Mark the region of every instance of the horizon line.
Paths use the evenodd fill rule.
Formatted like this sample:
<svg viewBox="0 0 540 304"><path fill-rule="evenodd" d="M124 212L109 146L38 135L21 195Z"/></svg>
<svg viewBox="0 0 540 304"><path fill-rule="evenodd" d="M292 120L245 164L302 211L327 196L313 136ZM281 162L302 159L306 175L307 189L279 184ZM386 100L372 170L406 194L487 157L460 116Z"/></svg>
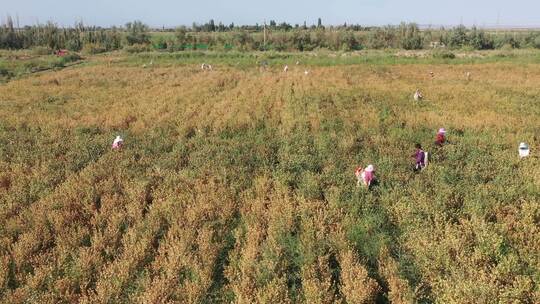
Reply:
<svg viewBox="0 0 540 304"><path fill-rule="evenodd" d="M419 28L424 29L454 28L462 25L468 28L475 27L481 29L519 30L540 30L540 24L499 24L491 22L485 22L480 24L476 23L449 23L445 24L441 23L422 23L411 21L401 21L397 23L364 24L355 22L344 22L338 23L333 23L323 24L323 26L336 27L345 25L350 26L375 27L394 26L398 26L402 23L412 24L413 23L417 24ZM12 19L14 23L18 28L22 28L26 26L31 26L40 25L51 22L60 27L68 28L73 26L77 23L81 21L84 25L105 28L122 27L126 24L115 24L109 25L86 23L83 18L78 18L74 19L73 23L69 25L49 19L42 23L38 18L32 23L19 24L19 14L13 15L7 14L0 17L0 26L5 25L8 18ZM237 23L235 22L227 23L211 18L204 22L194 21L189 24L182 23L174 25L168 24L159 25L148 23L138 17L128 22L140 21L149 26L150 29L173 29L179 27L192 27L194 24L199 25L203 25L213 20L216 25L220 23L227 26L233 23L235 27L250 26L262 26L265 21L252 23ZM267 20L274 20L277 24L286 23L293 26L299 25L303 27L303 23L283 21L276 21L272 18ZM307 27L317 26L316 22L309 24L305 21Z"/></svg>

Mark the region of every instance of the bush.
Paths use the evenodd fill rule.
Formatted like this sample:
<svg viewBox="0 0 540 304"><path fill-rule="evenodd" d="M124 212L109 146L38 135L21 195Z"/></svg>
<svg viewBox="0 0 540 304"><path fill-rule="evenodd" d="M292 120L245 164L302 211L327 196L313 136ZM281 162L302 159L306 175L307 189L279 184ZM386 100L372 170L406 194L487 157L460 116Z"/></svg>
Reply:
<svg viewBox="0 0 540 304"><path fill-rule="evenodd" d="M539 35L534 39L533 44L533 46L538 49L540 49L540 35Z"/></svg>
<svg viewBox="0 0 540 304"><path fill-rule="evenodd" d="M455 59L455 57L456 57L454 53L448 50L435 50L432 54L433 58L442 59Z"/></svg>
<svg viewBox="0 0 540 304"><path fill-rule="evenodd" d="M148 33L149 27L145 24L140 21L133 21L135 22L130 22L126 24L126 29L127 33L126 38L128 46L129 45L141 44L145 44L150 43L150 36Z"/></svg>
<svg viewBox="0 0 540 304"><path fill-rule="evenodd" d="M153 48L159 50L164 50L168 48L168 43L165 38L159 36L153 44Z"/></svg>
<svg viewBox="0 0 540 304"><path fill-rule="evenodd" d="M12 74L7 68L0 66L0 78L9 78L14 75L12 75Z"/></svg>
<svg viewBox="0 0 540 304"><path fill-rule="evenodd" d="M59 68L65 67L67 65L66 64L80 60L81 58L78 54L74 53L60 57L52 63L52 67Z"/></svg>
<svg viewBox="0 0 540 304"><path fill-rule="evenodd" d="M82 45L80 40L76 39L71 39L66 42L66 49L68 49L70 51L74 51L76 52L81 51Z"/></svg>
<svg viewBox="0 0 540 304"><path fill-rule="evenodd" d="M453 48L460 48L468 44L469 42L469 38L467 35L467 30L465 26L461 25L453 29L449 34L449 38L448 45Z"/></svg>
<svg viewBox="0 0 540 304"><path fill-rule="evenodd" d="M42 46L36 46L38 47L34 47L31 52L34 55L51 55L53 52L51 48Z"/></svg>
<svg viewBox="0 0 540 304"><path fill-rule="evenodd" d="M63 63L68 63L77 61L81 59L81 58L78 54L74 53L73 53L66 55L60 58Z"/></svg>
<svg viewBox="0 0 540 304"><path fill-rule="evenodd" d="M515 49L520 47L520 42L512 36L508 35L504 35L506 36L502 36L496 37L494 44L497 48Z"/></svg>
<svg viewBox="0 0 540 304"><path fill-rule="evenodd" d="M493 49L495 44L495 43L492 37L487 35L484 31L473 28L473 29L470 35L469 42L471 47L478 50L482 50Z"/></svg>
<svg viewBox="0 0 540 304"><path fill-rule="evenodd" d="M82 52L89 55L103 53L107 51L106 48L98 44L94 43L88 43L87 45L86 43L82 49Z"/></svg>
<svg viewBox="0 0 540 304"><path fill-rule="evenodd" d="M147 44L132 44L134 45L124 47L124 51L131 54L136 53L147 52L151 50L149 45Z"/></svg>
<svg viewBox="0 0 540 304"><path fill-rule="evenodd" d="M503 51L507 51L508 52L513 50L514 48L511 44L507 43L505 44L504 44L499 48Z"/></svg>
<svg viewBox="0 0 540 304"><path fill-rule="evenodd" d="M400 44L401 48L408 50L423 49L423 37L421 36L419 28L417 24L413 23L408 24L402 23L398 29L399 30L401 39Z"/></svg>

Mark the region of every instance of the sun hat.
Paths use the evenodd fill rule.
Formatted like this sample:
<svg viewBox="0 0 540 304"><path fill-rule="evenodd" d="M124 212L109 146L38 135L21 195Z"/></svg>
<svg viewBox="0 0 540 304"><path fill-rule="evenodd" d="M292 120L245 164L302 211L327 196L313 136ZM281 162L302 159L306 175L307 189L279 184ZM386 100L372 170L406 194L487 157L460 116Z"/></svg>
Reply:
<svg viewBox="0 0 540 304"><path fill-rule="evenodd" d="M440 128L438 131L438 133L444 133L442 134L446 133L446 132L445 128Z"/></svg>
<svg viewBox="0 0 540 304"><path fill-rule="evenodd" d="M520 143L518 151L521 158L528 157L530 153L529 147L526 143L522 142L523 143Z"/></svg>
<svg viewBox="0 0 540 304"><path fill-rule="evenodd" d="M372 165L368 165L366 169L364 170L367 172L373 172L374 170L374 166Z"/></svg>

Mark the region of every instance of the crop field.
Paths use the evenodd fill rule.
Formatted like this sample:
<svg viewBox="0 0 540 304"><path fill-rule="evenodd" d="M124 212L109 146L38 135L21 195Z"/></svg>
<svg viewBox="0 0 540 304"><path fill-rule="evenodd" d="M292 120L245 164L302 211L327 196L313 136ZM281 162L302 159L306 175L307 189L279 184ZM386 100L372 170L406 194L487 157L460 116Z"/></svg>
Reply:
<svg viewBox="0 0 540 304"><path fill-rule="evenodd" d="M383 52L348 57L334 54L284 55L262 58L260 53L146 53L131 55L119 52L86 57L81 64L33 73L12 73L0 86L0 303L540 303L540 53L489 53L484 57L445 59L397 57ZM379 183L370 189L356 186L355 167L374 164ZM429 167L421 173L413 173L414 143L420 143L431 154ZM434 147L436 130L443 127L447 130L448 143L442 147ZM517 144L527 142L531 148L531 157L519 160ZM112 140L119 134L126 141L121 151L111 149ZM417 88L424 92L424 101L414 102L412 96ZM5 59L6 71L21 59ZM203 61L213 65L213 71L201 71Z"/></svg>

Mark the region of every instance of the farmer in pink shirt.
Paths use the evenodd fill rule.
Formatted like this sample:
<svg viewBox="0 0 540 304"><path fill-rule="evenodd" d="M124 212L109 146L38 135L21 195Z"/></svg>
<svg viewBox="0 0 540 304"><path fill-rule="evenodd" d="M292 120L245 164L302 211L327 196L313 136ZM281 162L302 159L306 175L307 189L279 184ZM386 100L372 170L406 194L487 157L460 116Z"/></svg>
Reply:
<svg viewBox="0 0 540 304"><path fill-rule="evenodd" d="M369 165L364 170L362 167L358 167L355 172L355 174L357 178L357 186L360 186L360 183L362 183L367 187L369 187L375 179L374 171L374 167L373 165Z"/></svg>
<svg viewBox="0 0 540 304"><path fill-rule="evenodd" d="M112 149L119 150L123 145L123 139L118 135L114 140L112 145Z"/></svg>

